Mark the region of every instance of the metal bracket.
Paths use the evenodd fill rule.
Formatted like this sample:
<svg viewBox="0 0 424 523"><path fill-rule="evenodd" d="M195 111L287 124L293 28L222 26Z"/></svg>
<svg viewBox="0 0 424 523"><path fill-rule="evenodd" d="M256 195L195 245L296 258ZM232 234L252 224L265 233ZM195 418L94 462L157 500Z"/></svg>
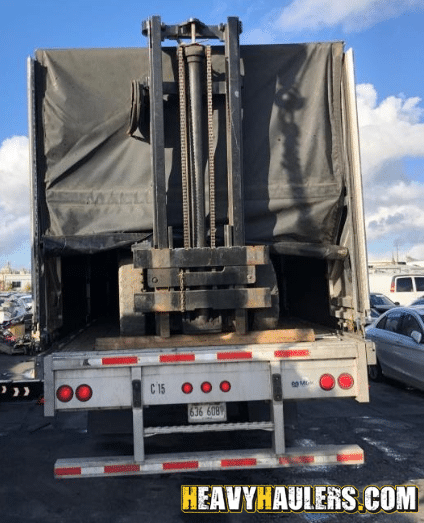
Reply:
<svg viewBox="0 0 424 523"><path fill-rule="evenodd" d="M272 378L273 396L274 401L280 402L283 400L282 387L281 374L272 374Z"/></svg>
<svg viewBox="0 0 424 523"><path fill-rule="evenodd" d="M193 272L184 272L184 287L223 285L244 285L256 283L256 275L255 266L226 266L221 270ZM169 268L167 269L147 269L147 283L149 287L156 288L180 287L181 283L181 269L175 268Z"/></svg>
<svg viewBox="0 0 424 523"><path fill-rule="evenodd" d="M185 302L184 311L191 311L205 308L222 309L226 309L267 308L271 306L271 296L269 288L265 287L257 288L219 289L207 289L185 290ZM156 312L160 313L181 311L181 290L159 290L155 292L150 292L136 293L134 296L134 310L137 312Z"/></svg>
<svg viewBox="0 0 424 523"><path fill-rule="evenodd" d="M133 408L141 408L142 406L141 391L141 380L133 380L132 382L133 396Z"/></svg>
<svg viewBox="0 0 424 523"><path fill-rule="evenodd" d="M186 21L177 25L166 25L161 22L161 39L163 40L167 39L174 40L191 39L193 36L193 24L195 27L195 37L198 39L217 39L223 41L225 40L225 32L226 24L220 24L217 26L207 26L199 20L195 18L191 18ZM142 22L142 33L144 36L148 36L149 25L148 27L149 19ZM238 34L242 32L242 23L237 19L238 25Z"/></svg>
<svg viewBox="0 0 424 523"><path fill-rule="evenodd" d="M156 268L160 269L176 267L180 268L217 267L232 266L255 265L264 265L268 263L269 257L269 251L268 247L263 245L251 246L219 247L213 249L208 247L187 249L181 248L170 249L166 248L158 249L146 249L142 246L135 244L132 248L135 268Z"/></svg>

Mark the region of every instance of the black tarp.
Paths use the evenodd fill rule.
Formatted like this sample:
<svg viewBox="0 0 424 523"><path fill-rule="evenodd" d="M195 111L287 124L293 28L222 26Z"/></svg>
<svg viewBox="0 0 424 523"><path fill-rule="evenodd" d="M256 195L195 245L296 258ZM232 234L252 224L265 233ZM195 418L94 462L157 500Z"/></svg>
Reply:
<svg viewBox="0 0 424 523"><path fill-rule="evenodd" d="M72 249L78 253L79 245L85 252L121 246L127 232L129 242L137 232L142 236L152 230L152 182L148 122L141 125L142 134L134 138L127 134L131 105L131 86L133 79L144 83L148 75L148 49L95 49L39 50L36 54L35 83L37 115L35 119L38 139L37 174L43 195L38 208L46 210L40 221L47 248L59 252L66 239L72 237ZM318 243L335 243L343 196L344 176L341 113L341 76L343 53L343 43L241 46L241 55L244 73L242 95L243 117L243 153L246 230L247 243L269 243L285 240ZM178 232L182 225L178 108L177 96L170 94L164 97L166 163L169 223ZM225 142L225 109L223 96L214 97L214 114L217 180L217 212L218 234L226 219ZM169 85L175 82L177 70L174 48L163 48L163 78ZM223 47L213 48L213 74L219 79L225 69Z"/></svg>

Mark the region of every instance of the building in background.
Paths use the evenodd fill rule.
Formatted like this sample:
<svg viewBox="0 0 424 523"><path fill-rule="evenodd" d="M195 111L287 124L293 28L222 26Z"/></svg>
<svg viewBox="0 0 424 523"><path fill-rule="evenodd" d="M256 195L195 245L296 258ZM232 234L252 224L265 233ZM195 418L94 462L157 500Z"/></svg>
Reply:
<svg viewBox="0 0 424 523"><path fill-rule="evenodd" d="M0 269L0 291L12 291L31 292L31 272L26 269L15 270L11 266L10 261L6 266Z"/></svg>

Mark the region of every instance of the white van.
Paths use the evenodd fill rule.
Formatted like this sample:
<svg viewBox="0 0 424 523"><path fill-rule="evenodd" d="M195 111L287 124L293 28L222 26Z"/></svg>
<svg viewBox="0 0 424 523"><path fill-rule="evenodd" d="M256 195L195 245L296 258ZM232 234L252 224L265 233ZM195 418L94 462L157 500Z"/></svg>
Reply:
<svg viewBox="0 0 424 523"><path fill-rule="evenodd" d="M374 274L369 274L370 292L375 292L384 294L394 302L402 306L408 306L414 300L424 296L424 273L410 273L386 274L376 273Z"/></svg>
<svg viewBox="0 0 424 523"><path fill-rule="evenodd" d="M403 306L409 305L413 301L423 296L424 296L424 274L406 274L402 275L397 275L392 277L389 296L392 301L397 302Z"/></svg>

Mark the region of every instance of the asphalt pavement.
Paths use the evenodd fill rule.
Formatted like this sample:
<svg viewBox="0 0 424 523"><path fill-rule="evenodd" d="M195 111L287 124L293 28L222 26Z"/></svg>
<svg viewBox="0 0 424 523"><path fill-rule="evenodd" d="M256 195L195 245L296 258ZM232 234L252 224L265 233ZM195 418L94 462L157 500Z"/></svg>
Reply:
<svg viewBox="0 0 424 523"><path fill-rule="evenodd" d="M359 466L303 467L286 469L199 472L140 476L54 480L53 467L56 458L109 455L131 451L131 442L124 437L116 436L112 439L93 437L87 432L87 415L79 413L44 419L42 406L36 401L0 401L0 440L2 477L0 481L0 523L41 522L80 523L107 523L213 521L239 521L266 522L284 519L291 523L320 522L424 522L424 496L420 493L421 510L414 514L387 513L369 514L352 514L294 513L290 514L232 513L208 514L182 513L181 508L181 485L353 485L361 492L367 485L416 485L424 487L424 393L391 382L371 383L371 403L359 404L354 401L307 402L299 407L300 421L297 445L357 443L365 450L366 463Z"/></svg>

